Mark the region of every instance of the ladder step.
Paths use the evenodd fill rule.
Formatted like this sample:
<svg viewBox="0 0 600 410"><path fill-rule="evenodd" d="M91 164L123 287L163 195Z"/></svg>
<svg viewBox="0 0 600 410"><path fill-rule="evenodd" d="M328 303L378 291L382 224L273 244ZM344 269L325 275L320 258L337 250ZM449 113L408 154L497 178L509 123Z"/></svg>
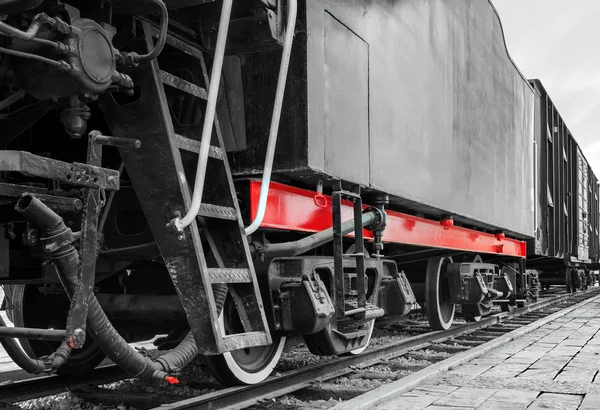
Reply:
<svg viewBox="0 0 600 410"><path fill-rule="evenodd" d="M244 348L265 345L270 344L269 339L266 332L250 332L244 333L231 335L227 335L223 338L223 342L226 350L236 350Z"/></svg>
<svg viewBox="0 0 600 410"><path fill-rule="evenodd" d="M385 315L384 309L380 308L356 308L345 312L346 317L358 315L362 319L369 319L381 317Z"/></svg>
<svg viewBox="0 0 600 410"><path fill-rule="evenodd" d="M354 300L348 300L344 302L352 309L344 311L346 317L357 315L362 316L362 319L369 319L383 316L386 312L378 306L372 303L366 302L366 307L358 307L358 301Z"/></svg>
<svg viewBox="0 0 600 410"><path fill-rule="evenodd" d="M198 216L210 218L226 220L235 221L237 220L237 214L235 208L216 205L210 204L201 204L199 209Z"/></svg>
<svg viewBox="0 0 600 410"><path fill-rule="evenodd" d="M200 149L200 142L180 135L175 133L176 144L180 150L181 149L192 152L199 153ZM224 160L224 152L220 147L210 146L209 151L209 157L220 160Z"/></svg>
<svg viewBox="0 0 600 410"><path fill-rule="evenodd" d="M252 283L251 273L250 269L246 268L208 268L209 278L212 284L222 283L226 284L231 283Z"/></svg>
<svg viewBox="0 0 600 410"><path fill-rule="evenodd" d="M207 90L190 82L173 75L163 70L160 70L161 80L164 84L168 85L188 94L192 95L203 100L207 100Z"/></svg>

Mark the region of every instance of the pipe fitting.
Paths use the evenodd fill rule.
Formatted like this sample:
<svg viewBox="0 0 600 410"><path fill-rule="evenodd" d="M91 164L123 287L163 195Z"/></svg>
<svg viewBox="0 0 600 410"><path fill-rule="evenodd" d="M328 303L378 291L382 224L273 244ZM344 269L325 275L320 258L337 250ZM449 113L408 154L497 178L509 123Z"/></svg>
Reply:
<svg viewBox="0 0 600 410"><path fill-rule="evenodd" d="M11 338L0 338L0 343L11 359L20 367L29 373L38 374L45 372L45 365L43 361L30 358L20 347L15 339ZM6 327L6 324L0 315L0 327Z"/></svg>
<svg viewBox="0 0 600 410"><path fill-rule="evenodd" d="M93 292L88 301L88 331L96 343L106 355L132 377L155 378L172 383L177 380L167 374L173 369L182 369L199 353L193 336L190 332L179 346L162 356L162 360L158 362L141 355L127 343L111 324ZM26 218L35 227L43 233L45 238L65 238L64 230L69 230L60 217L32 194L25 194L18 200L15 210ZM78 253L72 243L64 240L58 242L61 246L49 247L46 253L53 263L69 299L71 300L79 284L78 270L80 261Z"/></svg>

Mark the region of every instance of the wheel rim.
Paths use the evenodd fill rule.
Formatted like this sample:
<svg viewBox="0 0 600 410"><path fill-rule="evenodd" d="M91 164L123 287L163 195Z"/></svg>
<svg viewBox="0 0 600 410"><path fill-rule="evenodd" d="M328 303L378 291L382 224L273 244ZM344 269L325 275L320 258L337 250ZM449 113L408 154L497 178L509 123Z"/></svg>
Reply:
<svg viewBox="0 0 600 410"><path fill-rule="evenodd" d="M278 352L270 346L278 346L278 343L274 343L269 346L254 347L241 349L225 353L224 356L232 361L231 365L234 365L244 372L254 374L264 372L269 364ZM227 318L225 322L223 313L220 318L221 322L224 326L226 334L230 334L244 331L243 326L235 308L232 298L228 296L223 312ZM281 344L281 349L284 347Z"/></svg>
<svg viewBox="0 0 600 410"><path fill-rule="evenodd" d="M272 345L240 349L214 356L205 356L205 360L213 376L221 383L225 385L254 384L261 382L270 375L280 358L286 341L286 337L274 337ZM243 332L243 327L230 294L228 294L223 308L218 320L227 334Z"/></svg>
<svg viewBox="0 0 600 410"><path fill-rule="evenodd" d="M454 262L451 257L441 257L428 260L426 279L426 299L427 313L431 327L435 330L446 330L451 327L455 312L455 305L449 302L450 298L450 293L446 275L446 269L447 265Z"/></svg>
<svg viewBox="0 0 600 410"><path fill-rule="evenodd" d="M12 302L14 306L13 319L14 325L18 327L47 328L62 329L66 328L66 320L70 303L66 295L62 294L54 295L45 295L37 290L38 285L17 285L13 287ZM67 362L62 367L58 369L57 373L66 376L80 376L94 369L106 357L101 349L96 346L93 340L88 333L84 346L80 349L73 349ZM62 342L19 339L22 348L32 359L53 354Z"/></svg>

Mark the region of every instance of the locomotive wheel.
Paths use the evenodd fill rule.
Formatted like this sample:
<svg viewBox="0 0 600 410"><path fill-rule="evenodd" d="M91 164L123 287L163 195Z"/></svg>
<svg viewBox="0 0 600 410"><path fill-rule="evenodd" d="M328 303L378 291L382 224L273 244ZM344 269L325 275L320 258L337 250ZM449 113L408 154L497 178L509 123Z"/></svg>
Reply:
<svg viewBox="0 0 600 410"><path fill-rule="evenodd" d="M433 330L447 330L452 324L455 312L455 305L449 301L450 297L446 276L446 269L447 265L454 262L451 257L437 257L429 260L427 266L425 288L425 302L428 319Z"/></svg>
<svg viewBox="0 0 600 410"><path fill-rule="evenodd" d="M65 329L70 302L66 294L42 294L38 289L39 285L16 285L12 287L13 319L14 326L21 327ZM65 378L80 377L94 370L104 359L105 355L100 348L96 346L88 332L84 346L80 349L73 349L67 362L57 370L57 374ZM32 358L39 358L54 353L61 343L56 341L46 341L18 339L24 351Z"/></svg>
<svg viewBox="0 0 600 410"><path fill-rule="evenodd" d="M219 355L204 356L204 360L214 378L225 386L230 386L244 384L255 384L261 382L269 376L280 359L287 337L274 337L272 345L247 348L236 350ZM245 331L235 307L232 297L228 293L219 320L225 330L225 334L239 333Z"/></svg>

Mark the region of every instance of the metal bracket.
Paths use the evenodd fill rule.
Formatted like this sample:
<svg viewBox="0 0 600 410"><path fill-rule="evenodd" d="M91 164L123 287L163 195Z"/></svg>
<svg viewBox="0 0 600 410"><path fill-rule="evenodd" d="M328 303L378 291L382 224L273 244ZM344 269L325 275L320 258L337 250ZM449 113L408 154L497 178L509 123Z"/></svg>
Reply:
<svg viewBox="0 0 600 410"><path fill-rule="evenodd" d="M71 348L79 349L84 345L86 338L86 325L88 313L88 303L94 288L97 253L98 223L100 211L106 202L104 188L96 189L89 186L85 191L84 205L82 216L80 245L81 263L79 270L79 285L73 296L67 321L67 342ZM99 131L93 131L89 133L88 140L87 165L100 167L102 159L102 145L139 148L141 144L139 140L102 136Z"/></svg>
<svg viewBox="0 0 600 410"><path fill-rule="evenodd" d="M314 275L314 281L307 277L303 278L303 284L315 310L316 317L325 318L330 318L335 312L331 300L324 284L316 272Z"/></svg>
<svg viewBox="0 0 600 410"><path fill-rule="evenodd" d="M23 151L7 151L0 151L0 171L11 172L18 172L27 176L45 178L73 185L98 189L103 189L109 191L115 191L119 189L119 173L118 171L80 163L69 163L48 158L36 155Z"/></svg>

